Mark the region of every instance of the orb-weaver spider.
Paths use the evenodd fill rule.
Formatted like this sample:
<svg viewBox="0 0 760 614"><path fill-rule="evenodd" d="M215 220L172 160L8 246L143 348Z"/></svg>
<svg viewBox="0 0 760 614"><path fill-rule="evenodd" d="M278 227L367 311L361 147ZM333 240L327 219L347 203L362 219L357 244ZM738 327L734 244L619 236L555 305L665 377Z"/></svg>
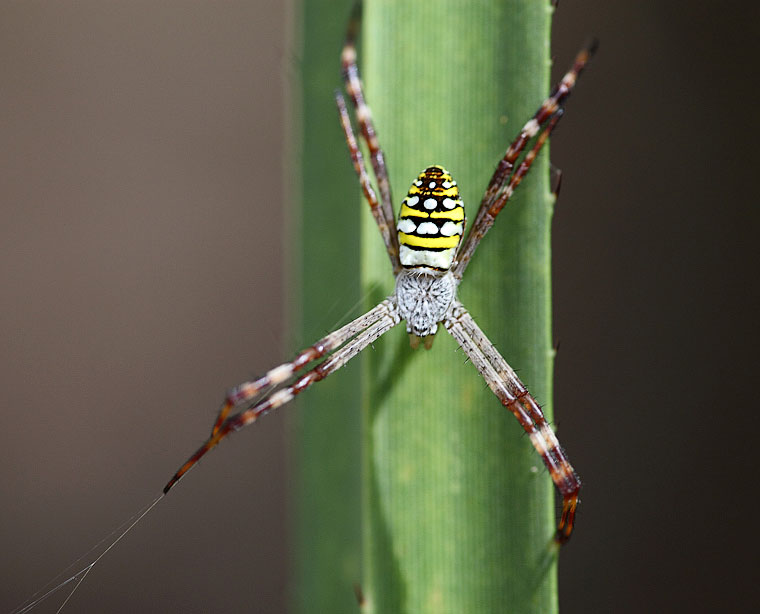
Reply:
<svg viewBox="0 0 760 614"><path fill-rule="evenodd" d="M462 243L465 215L456 180L441 166L435 164L423 170L412 184L401 205L398 222L394 218L387 169L363 91L356 62L355 42L360 20L360 3L350 19L341 59L344 84L354 108L362 136L367 145L379 193L375 193L358 146L343 95L338 91L335 96L340 118L353 165L385 245L396 282L394 293L363 315L331 333L299 353L291 362L280 364L255 381L247 381L228 391L207 441L179 469L164 488L164 494L211 449L232 432L256 421L260 416L283 405L312 384L330 375L404 319L412 347L431 348L439 323L452 335L502 404L513 413L539 453L564 501L554 540L562 545L572 533L580 486L580 481L537 402L457 298L457 288L476 248L530 168L563 113L563 105L595 48L593 44L580 51L571 67L508 148L490 180L469 233ZM293 381L313 361L325 359ZM518 165L518 160L531 140L533 144ZM247 409L231 413L239 405L247 405Z"/></svg>

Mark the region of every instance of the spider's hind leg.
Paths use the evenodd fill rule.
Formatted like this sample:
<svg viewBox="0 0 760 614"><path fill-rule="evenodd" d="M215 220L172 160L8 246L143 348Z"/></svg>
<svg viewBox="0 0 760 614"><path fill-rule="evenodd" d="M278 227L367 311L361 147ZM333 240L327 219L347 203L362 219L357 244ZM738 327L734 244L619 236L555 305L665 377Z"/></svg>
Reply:
<svg viewBox="0 0 760 614"><path fill-rule="evenodd" d="M324 337L314 344L298 353L294 360L277 366L255 381L245 382L231 389L227 394L217 417L210 436L202 446L182 465L165 486L163 492L167 493L202 457L219 443L229 434L253 422L261 416L287 403L306 388L336 371L371 343L400 321L397 306L387 298L365 314ZM283 385L314 361L324 358L331 351L331 355L289 385ZM229 416L234 408L248 403L249 408ZM278 388L268 396L265 395L274 388Z"/></svg>
<svg viewBox="0 0 760 614"><path fill-rule="evenodd" d="M506 361L478 326L462 304L457 302L445 320L444 325L476 367L490 388L505 407L510 410L528 435L535 450L540 454L553 482L563 499L562 514L555 533L554 542L561 545L569 539L572 532L581 483L539 405Z"/></svg>

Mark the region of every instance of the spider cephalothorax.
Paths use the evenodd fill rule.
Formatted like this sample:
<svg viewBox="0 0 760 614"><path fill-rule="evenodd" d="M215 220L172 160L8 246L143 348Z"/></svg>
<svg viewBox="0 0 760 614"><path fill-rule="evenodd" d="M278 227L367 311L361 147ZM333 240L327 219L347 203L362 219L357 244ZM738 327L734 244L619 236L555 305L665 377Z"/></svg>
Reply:
<svg viewBox="0 0 760 614"><path fill-rule="evenodd" d="M432 345L432 338L437 331L438 323L443 321L456 296L456 283L450 272L438 272L420 269L408 269L401 272L396 278L395 301L398 307L400 317L406 321L407 331L410 335L412 347L416 348L419 344L420 338L424 338L425 347L429 350Z"/></svg>
<svg viewBox="0 0 760 614"><path fill-rule="evenodd" d="M257 380L243 383L228 391L207 442L177 471L163 490L167 492L202 456L232 432L254 422L260 416L287 403L312 384L330 375L404 319L414 349L422 342L428 350L440 324L451 334L502 404L515 416L540 455L563 499L562 512L554 540L563 544L571 535L581 484L540 407L510 366L492 344L456 296L456 290L474 251L528 170L564 112L562 106L593 51L593 46L580 51L573 65L507 149L488 184L470 230L463 241L465 213L456 182L442 166L430 166L419 174L401 205L396 224L390 196L390 184L384 158L364 96L356 62L355 38L359 16L357 11L350 22L341 58L345 88L351 99L376 179L379 197L372 185L357 143L344 98L337 92L336 100L348 148L362 188L385 245L396 281L395 292L363 315L300 352L293 361L275 367ZM242 404L247 407L231 415L232 410ZM305 367L321 359L311 370Z"/></svg>

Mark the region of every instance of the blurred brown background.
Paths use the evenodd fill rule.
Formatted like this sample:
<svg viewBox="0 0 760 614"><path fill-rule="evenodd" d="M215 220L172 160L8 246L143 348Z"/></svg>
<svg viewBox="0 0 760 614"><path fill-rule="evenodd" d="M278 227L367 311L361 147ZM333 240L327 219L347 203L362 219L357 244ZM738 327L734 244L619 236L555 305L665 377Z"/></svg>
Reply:
<svg viewBox="0 0 760 614"><path fill-rule="evenodd" d="M204 437L225 388L274 364L299 342L284 332L283 259L289 250L282 148L289 119L286 84L298 72L298 50L287 42L288 13L280 2L0 2L0 404L2 415L0 538L0 611L8 612L158 493L172 471ZM562 554L562 612L745 611L757 603L756 502L758 247L756 74L759 9L750 3L604 2L561 2L555 20L553 47L558 74L589 33L603 43L552 143L553 161L565 174L554 224L555 334L561 344L557 363L556 402L561 438L586 482L577 535ZM286 416L276 414L222 447L159 506L95 567L65 612L282 612L288 599L287 469ZM38 612L55 612L64 593L39 606ZM337 40L335 81L324 85L325 98L338 83ZM326 329L342 314L325 315ZM346 18L340 1L335 19Z"/></svg>

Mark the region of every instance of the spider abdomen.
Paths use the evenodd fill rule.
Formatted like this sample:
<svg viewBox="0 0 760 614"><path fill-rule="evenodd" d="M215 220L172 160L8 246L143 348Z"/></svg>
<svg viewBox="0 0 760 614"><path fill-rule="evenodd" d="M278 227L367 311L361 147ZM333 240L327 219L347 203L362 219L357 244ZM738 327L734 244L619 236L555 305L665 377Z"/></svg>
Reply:
<svg viewBox="0 0 760 614"><path fill-rule="evenodd" d="M408 193L401 206L397 226L400 251L399 255L401 264L407 268L425 267L440 270L446 270L450 268L462 236L465 220L464 210L456 182L442 166L434 165L421 172L411 186Z"/></svg>
<svg viewBox="0 0 760 614"><path fill-rule="evenodd" d="M455 297L456 285L452 274L437 275L429 273L420 273L416 271L403 271L396 279L396 301L401 317L406 320L407 332L417 337L433 336L437 330L438 323L443 320Z"/></svg>

